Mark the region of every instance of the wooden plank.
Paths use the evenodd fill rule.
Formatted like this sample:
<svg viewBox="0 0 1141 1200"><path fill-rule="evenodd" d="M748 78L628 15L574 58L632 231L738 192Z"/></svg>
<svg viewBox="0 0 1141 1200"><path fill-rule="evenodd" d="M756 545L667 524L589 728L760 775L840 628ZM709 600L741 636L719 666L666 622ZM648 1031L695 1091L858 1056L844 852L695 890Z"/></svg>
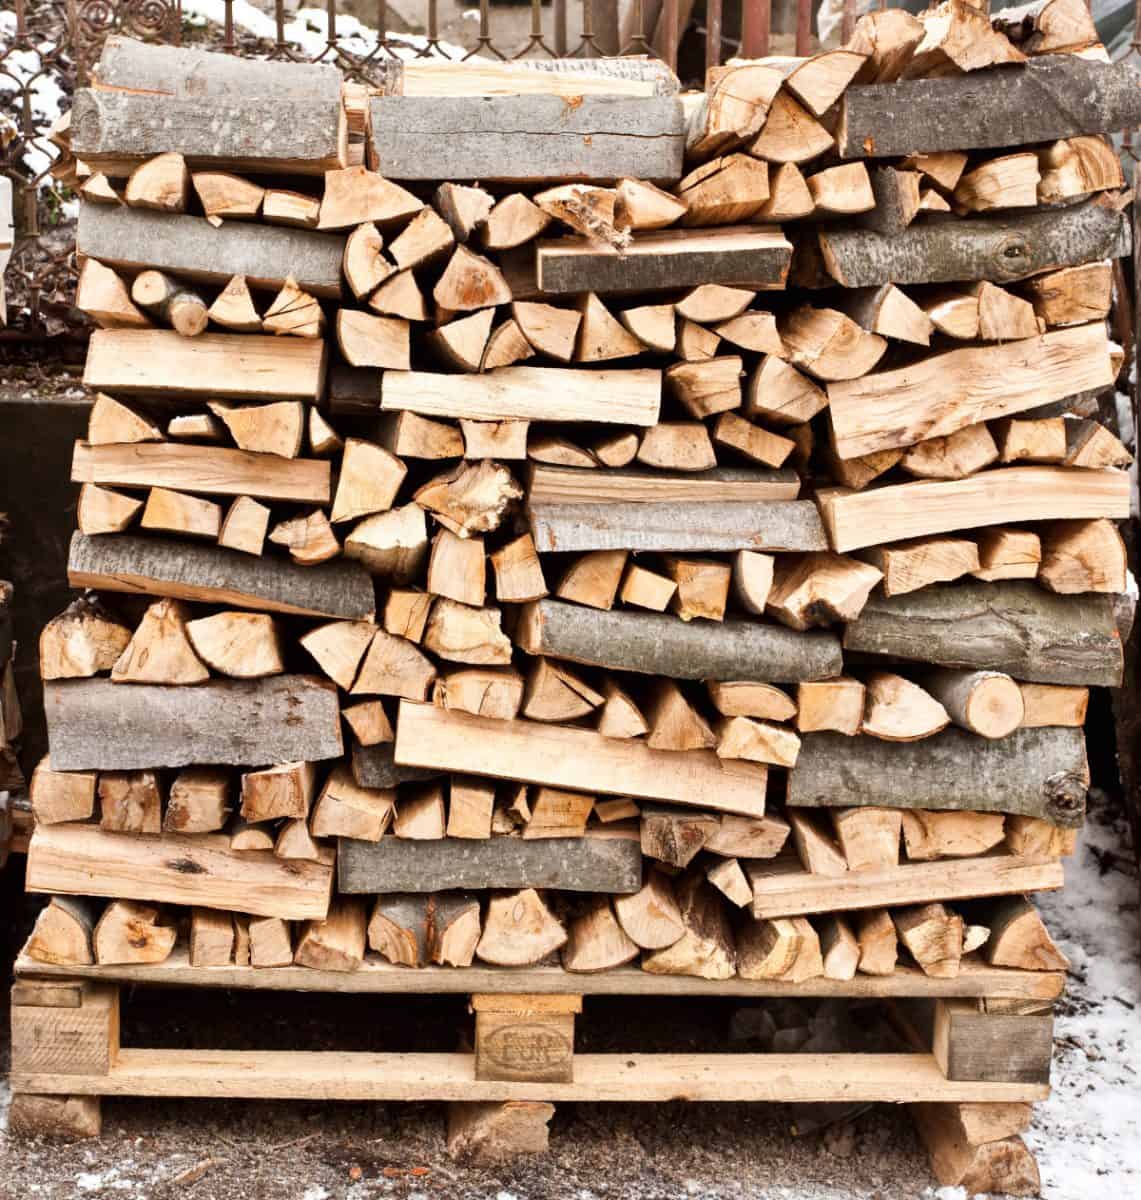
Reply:
<svg viewBox="0 0 1141 1200"><path fill-rule="evenodd" d="M789 774L787 802L790 806L829 807L835 805L1010 813L1039 818L1067 828L1082 825L1089 775L1082 730L1055 727L1019 730L1005 739L983 739L958 728L913 743L892 743L865 736L855 738L832 732L804 734L796 766Z"/></svg>
<svg viewBox="0 0 1141 1200"><path fill-rule="evenodd" d="M681 103L676 97L555 96L530 95L485 97L374 97L370 104L371 134L377 170L388 179L424 181L446 179L522 183L609 182L624 176L667 183L681 178L686 128Z"/></svg>
<svg viewBox="0 0 1141 1200"><path fill-rule="evenodd" d="M642 859L637 833L630 836L595 836L526 840L510 836L481 839L448 838L437 840L416 840L386 836L374 843L340 838L338 854L338 890L343 893L431 892L460 888L554 888L564 891L627 895L638 891L642 882Z"/></svg>
<svg viewBox="0 0 1141 1200"><path fill-rule="evenodd" d="M344 559L306 568L280 558L261 558L213 546L123 535L88 536L75 531L71 539L68 563L68 582L72 587L151 595L297 615L372 621L375 616L375 596L371 577L359 564Z"/></svg>
<svg viewBox="0 0 1141 1200"><path fill-rule="evenodd" d="M948 351L899 369L873 373L858 379L827 384L836 452L842 460L912 445L924 440L947 435L979 422L1016 413L1089 390L1111 387L1115 376L1104 321L1086 325L1052 330L1035 338Z"/></svg>
<svg viewBox="0 0 1141 1200"><path fill-rule="evenodd" d="M500 368L484 374L447 375L418 371L385 371L381 384L381 408L386 411L406 410L429 416L492 421L511 420L586 421L651 427L658 421L661 389L661 372L653 369L607 370L594 371L577 369L522 366Z"/></svg>
<svg viewBox="0 0 1141 1200"><path fill-rule="evenodd" d="M601 242L578 238L539 241L536 263L538 289L551 294L581 293L648 292L709 284L743 284L755 289L784 289L791 260L791 245L778 227L733 226L698 230L665 230L636 236L620 253Z"/></svg>
<svg viewBox="0 0 1141 1200"><path fill-rule="evenodd" d="M990 525L1086 517L1126 518L1129 514L1130 488L1127 472L1113 469L1097 470L1043 466L1018 466L984 471L962 480L908 482L855 493L832 492L817 494L822 517L834 550L844 551L916 537Z"/></svg>
<svg viewBox="0 0 1141 1200"><path fill-rule="evenodd" d="M75 1007L45 1007L14 1004L11 1011L12 1066L23 1072L44 1072L69 1076L86 1075L105 1075L113 1064L119 1041L119 988L108 983L87 983L82 990L81 1003Z"/></svg>
<svg viewBox="0 0 1141 1200"><path fill-rule="evenodd" d="M836 141L840 158L888 157L956 150L1005 147L1052 141L1080 134L1112 133L1141 124L1141 93L1136 72L1130 64L1101 62L1068 54L1037 56L1018 68L996 67L952 76L848 88L844 95Z"/></svg>
<svg viewBox="0 0 1141 1200"><path fill-rule="evenodd" d="M799 476L791 469L716 468L706 471L676 474L643 468L632 468L611 470L559 467L537 464L531 470L527 492L530 503L550 504L583 502L606 503L683 502L690 505L720 502L766 502L798 499L800 488Z"/></svg>
<svg viewBox="0 0 1141 1200"><path fill-rule="evenodd" d="M331 497L331 466L327 460L282 457L274 454L253 453L228 447L167 442L94 445L79 441L74 444L71 477L73 482L140 488L159 487L207 495L250 496L261 499L310 504L328 504Z"/></svg>
<svg viewBox="0 0 1141 1200"><path fill-rule="evenodd" d="M1025 211L1012 215L1001 212L967 219L942 222L917 222L898 233L882 234L870 229L840 226L821 228L817 234L825 268L836 282L852 288L895 283L902 284L984 280L1003 284L1048 270L1120 257L1130 252L1130 230L1124 215L1111 206L1092 200L1085 204L1059 210Z"/></svg>
<svg viewBox="0 0 1141 1200"><path fill-rule="evenodd" d="M900 966L889 976L857 976L850 980L833 980L820 976L797 983L778 980L706 979L691 976L653 975L632 966L590 975L569 972L556 965L507 970L480 965L464 968L422 967L412 971L369 954L357 972L348 973L292 966L268 971L244 966L192 967L185 947L177 947L162 964L55 965L20 956L14 967L19 978L89 978L128 983L150 983L165 986L350 993L432 994L517 993L545 994L731 996L976 997L1051 1000L1063 993L1065 974L993 967L968 958L955 978L930 977L915 967Z"/></svg>
<svg viewBox="0 0 1141 1200"><path fill-rule="evenodd" d="M813 551L829 549L816 505L811 501L778 501L769 503L752 501L711 502L695 505L685 501L549 503L530 500L528 510L538 551L579 551L625 549L636 551L721 551L748 550Z"/></svg>
<svg viewBox="0 0 1141 1200"><path fill-rule="evenodd" d="M859 616L844 628L844 649L932 663L941 666L999 670L1027 682L1116 687L1121 683L1122 649L1111 596L1092 594L1061 596L1046 592L1031 581L1012 580L993 583L963 580L891 597L873 595Z"/></svg>
<svg viewBox="0 0 1141 1200"><path fill-rule="evenodd" d="M96 330L90 338L83 383L93 390L122 394L199 400L204 394L216 398L245 399L302 399L314 402L320 398L324 384L327 346L323 340L259 335L205 333L189 339L168 328L136 330Z"/></svg>
<svg viewBox="0 0 1141 1200"><path fill-rule="evenodd" d="M54 770L126 770L199 764L256 765L337 758L343 751L336 686L328 680L303 675L280 675L257 680L215 680L193 687L113 683L107 678L50 681L44 685L44 702Z"/></svg>
<svg viewBox="0 0 1141 1200"><path fill-rule="evenodd" d="M903 863L896 867L847 873L839 876L814 875L803 870L796 860L753 861L743 864L754 894L751 911L757 919L880 907L1060 889L1064 882L1061 860L1048 858L1022 858L998 853L977 858Z"/></svg>
<svg viewBox="0 0 1141 1200"><path fill-rule="evenodd" d="M314 176L347 165L347 128L340 99L295 98L287 93L225 101L225 120L205 120L203 98L82 89L76 93L71 120L71 151L90 165L109 174L121 175L155 155L178 149L192 168L213 168L251 173L290 173Z"/></svg>
<svg viewBox="0 0 1141 1200"><path fill-rule="evenodd" d="M946 1078L953 1080L996 1081L1049 1084L1054 1038L1053 1012L1021 1014L979 1012L977 1006L962 1000L936 1002L932 1051Z"/></svg>
<svg viewBox="0 0 1141 1200"><path fill-rule="evenodd" d="M831 678L842 672L840 644L834 633L824 631L798 632L779 625L735 618L715 623L700 621L685 622L671 614L617 610L606 611L553 600L541 600L524 608L515 632L516 643L528 653L548 655L590 665L686 679L792 682Z"/></svg>
<svg viewBox="0 0 1141 1200"><path fill-rule="evenodd" d="M270 851L231 851L227 834L207 834L154 836L110 833L91 825L65 824L36 828L28 850L26 890L65 895L94 895L214 908L294 920L325 918L333 886L333 856L330 850L318 861L279 858Z"/></svg>
<svg viewBox="0 0 1141 1200"><path fill-rule="evenodd" d="M654 751L639 741L607 738L592 730L520 720L500 720L401 701L397 726L396 758L399 763L530 782L575 790L584 784L583 764L590 763L589 783L593 793L665 800L678 804L752 816L763 816L767 772L756 764L720 759L711 751Z"/></svg>
<svg viewBox="0 0 1141 1200"><path fill-rule="evenodd" d="M216 228L199 216L160 213L126 206L84 203L80 206L76 246L78 254L130 273L152 268L205 283L225 285L233 275L243 275L250 287L280 291L289 275L306 293L336 299L342 295L341 266L346 238L341 235L252 222L226 221Z"/></svg>
<svg viewBox="0 0 1141 1200"><path fill-rule="evenodd" d="M221 1098L293 1098L355 1100L419 1100L672 1101L869 1102L1033 1101L1047 1098L1049 1088L1044 1084L958 1082L946 1080L931 1054L662 1054L576 1054L573 1082L476 1081L472 1054L281 1051L152 1050L124 1048L108 1075L13 1074L9 1082L14 1092Z"/></svg>

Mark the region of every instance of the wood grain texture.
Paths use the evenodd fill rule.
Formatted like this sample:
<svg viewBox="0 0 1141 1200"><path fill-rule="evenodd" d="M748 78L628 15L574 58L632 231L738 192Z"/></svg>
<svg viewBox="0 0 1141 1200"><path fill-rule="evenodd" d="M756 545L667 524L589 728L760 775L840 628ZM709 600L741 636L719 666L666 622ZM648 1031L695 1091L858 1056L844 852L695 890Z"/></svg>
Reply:
<svg viewBox="0 0 1141 1200"><path fill-rule="evenodd" d="M609 739L592 730L520 720L498 720L401 701L395 751L398 763L575 789L583 786L583 763L590 763L590 789L596 793L664 800L678 804L751 816L763 816L767 771L756 764L718 759L712 751L654 751L637 740Z"/></svg>
<svg viewBox="0 0 1141 1200"><path fill-rule="evenodd" d="M584 181L607 182L625 176L658 182L674 182L681 176L686 131L681 103L675 96L643 97L530 95L482 97L373 97L370 106L371 135L380 174L395 180L473 180L521 183Z"/></svg>
<svg viewBox="0 0 1141 1200"><path fill-rule="evenodd" d="M1115 687L1121 684L1123 653L1111 596L1098 594L1066 596L1051 594L1030 581L1015 580L992 583L965 580L891 597L873 595L859 616L844 628L844 650L871 653L950 667L999 670L1021 681Z"/></svg>
<svg viewBox="0 0 1141 1200"><path fill-rule="evenodd" d="M606 470L559 467L537 464L532 469L528 489L528 498L532 504L591 503L677 502L692 505L720 502L762 502L797 499L799 493L799 478L793 470L720 467L705 471L672 474L663 471L640 468Z"/></svg>
<svg viewBox="0 0 1141 1200"><path fill-rule="evenodd" d="M732 618L715 624L701 621L684 622L672 614L592 609L551 599L530 604L520 619L515 638L525 651L612 669L663 675L678 679L735 680L783 682L832 678L842 672L840 641L829 632L798 633L782 626Z"/></svg>
<svg viewBox="0 0 1141 1200"><path fill-rule="evenodd" d="M119 269L134 271L153 268L205 283L225 284L235 275L244 276L250 287L280 290L290 275L301 289L313 295L337 299L342 295L341 267L345 244L345 236L268 224L226 220L216 228L199 216L162 214L136 208L85 203L81 205L76 237L78 253Z"/></svg>
<svg viewBox="0 0 1141 1200"><path fill-rule="evenodd" d="M44 702L53 767L58 770L129 770L159 766L174 767L202 763L253 765L339 758L343 751L336 686L311 676L282 675L254 681L215 680L193 687L111 683L107 678L52 681L45 685Z"/></svg>
<svg viewBox="0 0 1141 1200"><path fill-rule="evenodd" d="M627 549L638 551L709 551L762 550L805 551L826 550L828 545L815 503L795 500L764 503L750 501L692 504L685 501L616 503L612 502L547 503L531 501L528 508L536 546L540 552Z"/></svg>
<svg viewBox="0 0 1141 1200"><path fill-rule="evenodd" d="M585 837L526 840L512 837L469 839L413 840L387 836L374 843L341 838L338 851L338 890L343 893L429 892L468 887L484 889L554 888L563 891L614 894L630 894L641 888L642 862L638 837Z"/></svg>
<svg viewBox="0 0 1141 1200"><path fill-rule="evenodd" d="M853 737L831 732L804 734L797 763L789 775L787 804L798 807L830 807L838 802L838 785L842 788L841 802L848 807L885 807L940 811L999 812L1036 817L1067 828L1082 825L1089 774L1083 733L1079 728L1026 728L1000 740L985 739L956 728L913 743L890 743L866 736Z"/></svg>
<svg viewBox="0 0 1141 1200"><path fill-rule="evenodd" d="M374 617L375 598L371 577L358 563L343 560L306 568L284 560L260 558L212 546L122 535L87 536L77 532L72 535L68 563L68 582L72 587L161 596L275 612L371 621Z"/></svg>

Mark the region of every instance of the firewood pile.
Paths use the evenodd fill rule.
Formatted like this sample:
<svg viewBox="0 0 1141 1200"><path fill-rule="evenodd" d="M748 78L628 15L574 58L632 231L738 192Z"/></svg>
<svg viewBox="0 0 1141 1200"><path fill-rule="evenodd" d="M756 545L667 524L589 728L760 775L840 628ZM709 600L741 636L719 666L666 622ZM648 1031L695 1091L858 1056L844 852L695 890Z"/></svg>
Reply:
<svg viewBox="0 0 1141 1200"><path fill-rule="evenodd" d="M51 895L25 953L47 963L158 963L184 953L194 967L528 966L786 980L1066 967L1026 893L1060 887L1090 784L1083 731L1090 688L1118 686L1133 602L1117 520L1129 516L1128 451L1106 420L1122 353L1107 334L1114 264L1131 246L1121 168L1106 134L1141 123L1137 75L1106 60L1083 4L1057 0L992 15L954 0L918 18L896 10L868 14L847 47L810 58L730 62L690 95L654 60L394 65L379 92L345 84L333 66L257 62L109 39L92 88L77 94L68 135L82 183L79 307L96 321L84 379L97 398L71 476L81 487L68 578L84 595L46 626L40 644L51 752L35 769L28 888Z"/></svg>

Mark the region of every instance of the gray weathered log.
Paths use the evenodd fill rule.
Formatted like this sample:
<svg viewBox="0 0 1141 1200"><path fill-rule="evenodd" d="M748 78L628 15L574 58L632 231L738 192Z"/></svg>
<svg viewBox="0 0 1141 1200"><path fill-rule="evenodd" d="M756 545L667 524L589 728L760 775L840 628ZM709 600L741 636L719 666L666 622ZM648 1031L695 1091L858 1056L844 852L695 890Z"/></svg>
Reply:
<svg viewBox="0 0 1141 1200"><path fill-rule="evenodd" d="M152 268L208 283L226 284L233 275L243 275L251 287L279 290L291 275L301 289L322 297L340 298L344 236L251 222L225 221L217 229L198 216L165 214L122 205L81 204L77 232L77 253L128 272Z"/></svg>
<svg viewBox="0 0 1141 1200"><path fill-rule="evenodd" d="M382 370L372 368L358 368L339 363L330 367L327 378L326 398L329 410L334 416L377 416L379 411Z"/></svg>
<svg viewBox="0 0 1141 1200"><path fill-rule="evenodd" d="M836 137L838 154L843 158L892 157L920 153L1004 147L1051 141L1083 134L1114 133L1141 124L1141 78L1127 63L1106 63L1065 54L1037 56L1020 67L1001 66L953 76L847 88Z"/></svg>
<svg viewBox="0 0 1141 1200"><path fill-rule="evenodd" d="M343 893L429 892L468 888L555 888L563 891L620 894L637 893L642 883L641 850L637 838L587 835L580 838L533 839L501 836L483 840L458 839L418 840L386 836L375 843L340 838L338 854L338 889Z"/></svg>
<svg viewBox="0 0 1141 1200"><path fill-rule="evenodd" d="M734 551L742 549L765 551L826 551L829 545L815 504L811 501L778 501L763 503L741 501L695 505L683 502L615 503L539 503L528 506L538 551L578 551L620 549L636 551Z"/></svg>
<svg viewBox="0 0 1141 1200"><path fill-rule="evenodd" d="M890 283L903 284L986 280L1002 284L1047 270L1121 257L1130 251L1130 229L1123 214L1095 199L1060 212L1042 210L1014 215L996 214L963 219L914 224L890 236L869 229L830 227L820 229L817 237L827 270L836 281L849 289Z"/></svg>
<svg viewBox="0 0 1141 1200"><path fill-rule="evenodd" d="M435 769L401 765L394 762L394 743L390 741L367 746L354 744L352 750L352 770L355 781L361 787L375 789L392 789L402 783L422 781L439 777L443 772Z"/></svg>
<svg viewBox="0 0 1141 1200"><path fill-rule="evenodd" d="M859 616L845 627L843 649L948 666L1000 670L1022 681L1091 686L1120 686L1123 667L1122 646L1111 597L1105 594L1053 595L1030 581L983 582L961 581L889 597L873 594Z"/></svg>
<svg viewBox="0 0 1141 1200"><path fill-rule="evenodd" d="M225 102L225 116L212 118L201 99L83 89L76 93L71 122L71 150L88 164L113 175L122 175L153 156L177 150L182 153L189 166L274 174L284 171L314 176L346 165L344 115L340 100L294 99L287 94L270 97L235 98Z"/></svg>
<svg viewBox="0 0 1141 1200"><path fill-rule="evenodd" d="M482 97L374 97L370 105L371 129L379 173L392 180L475 180L520 183L584 181L609 182L624 176L669 183L681 178L686 127L681 104L677 97L635 97L577 96L573 102L555 95Z"/></svg>
<svg viewBox="0 0 1141 1200"><path fill-rule="evenodd" d="M805 734L796 765L788 774L788 806L825 807L840 805L847 807L879 806L917 809L1002 812L1039 818L1067 828L1081 825L1089 779L1083 730L1059 727L1022 729L1003 739L985 739L955 727L913 743L887 742L867 736L852 737L830 732Z"/></svg>
<svg viewBox="0 0 1141 1200"><path fill-rule="evenodd" d="M375 597L371 577L359 564L343 559L314 566L299 566L281 558L259 558L215 546L122 535L87 536L76 531L71 538L67 575L71 587L154 595L299 615L369 620L375 616Z"/></svg>
<svg viewBox="0 0 1141 1200"><path fill-rule="evenodd" d="M820 631L801 633L779 626L735 618L721 622L685 622L670 614L605 611L553 600L543 600L527 606L516 633L517 642L528 652L607 668L668 676L675 679L732 680L782 683L826 679L842 673L840 640L832 633Z"/></svg>
<svg viewBox="0 0 1141 1200"><path fill-rule="evenodd" d="M790 243L781 236L773 236L774 227L744 226L709 229L665 230L636 237L621 254L602 244L573 238L542 241L537 247L536 280L541 291L554 294L593 292L615 293L669 290L709 283L738 284L758 289L784 289L793 251Z"/></svg>
<svg viewBox="0 0 1141 1200"><path fill-rule="evenodd" d="M255 680L213 680L195 687L113 683L104 678L47 682L43 688L51 761L55 770L128 770L201 764L258 765L338 758L343 752L337 689L330 681L309 676L284 675Z"/></svg>

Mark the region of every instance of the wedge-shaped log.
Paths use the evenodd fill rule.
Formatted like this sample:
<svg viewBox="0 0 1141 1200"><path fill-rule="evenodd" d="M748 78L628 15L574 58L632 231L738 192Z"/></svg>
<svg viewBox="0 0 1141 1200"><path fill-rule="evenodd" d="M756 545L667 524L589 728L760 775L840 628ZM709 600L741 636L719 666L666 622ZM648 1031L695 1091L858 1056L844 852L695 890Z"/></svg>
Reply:
<svg viewBox="0 0 1141 1200"><path fill-rule="evenodd" d="M1047 55L1030 60L1018 70L992 68L949 77L899 82L884 86L850 87L844 95L836 142L840 158L890 157L955 150L1008 147L1086 134L1108 133L1141 124L1141 93L1134 68L1124 63L1107 63L1067 54Z"/></svg>
<svg viewBox="0 0 1141 1200"><path fill-rule="evenodd" d="M886 284L938 283L984 279L1001 285L1039 272L1120 257L1129 252L1130 234L1125 217L1112 206L1093 201L1073 208L973 218L969 221L919 222L891 236L860 228L822 228L817 236L826 270L842 286L852 288Z"/></svg>
<svg viewBox="0 0 1141 1200"><path fill-rule="evenodd" d="M922 363L827 386L837 454L844 459L907 446L926 439L944 436L984 420L998 418L1083 392L1111 387L1115 375L1103 322L1051 331L1036 337L984 347L963 348L928 358ZM996 379L1002 379L1001 390L993 389Z"/></svg>
<svg viewBox="0 0 1141 1200"><path fill-rule="evenodd" d="M622 252L579 237L539 242L537 254L537 284L540 290L551 294L593 292L643 292L709 284L744 284L754 289L783 289L791 260L791 245L777 227L729 226L706 230L665 230L637 236Z"/></svg>
<svg viewBox="0 0 1141 1200"><path fill-rule="evenodd" d="M789 860L748 862L744 867L753 889L752 915L759 919L910 904L1057 889L1063 886L1063 869L1058 859L1024 858L999 854L979 858L902 864L896 867L849 873L835 877L810 874Z"/></svg>
<svg viewBox="0 0 1141 1200"><path fill-rule="evenodd" d="M308 676L282 675L255 681L233 680L207 682L192 688L142 684L123 686L104 679L56 681L45 687L45 705L53 770L126 770L156 766L173 767L201 763L240 764L321 760L339 757L343 751L336 686Z"/></svg>
<svg viewBox="0 0 1141 1200"><path fill-rule="evenodd" d="M314 567L299 567L280 559L253 558L240 552L189 543L119 535L91 538L79 532L72 535L68 564L68 580L71 587L151 595L315 617L325 616L370 621L374 618L375 597L370 576L356 563L342 561Z"/></svg>
<svg viewBox="0 0 1141 1200"><path fill-rule="evenodd" d="M290 919L324 919L333 886L333 855L328 851L319 862L277 859L270 852L231 852L228 836L210 834L149 836L107 833L93 826L63 825L37 828L28 849L27 890L63 894L93 894L115 898L190 905Z"/></svg>
<svg viewBox="0 0 1141 1200"><path fill-rule="evenodd" d="M582 786L582 763L591 762L591 789L596 793L654 799L747 816L763 816L767 771L756 764L718 759L712 751L656 751L633 739L609 739L592 730L526 721L502 721L402 701L398 723L395 751L396 763L571 788Z"/></svg>
<svg viewBox="0 0 1141 1200"><path fill-rule="evenodd" d="M782 627L733 618L716 624L680 621L675 616L650 612L596 610L552 600L543 600L526 606L515 631L516 644L528 653L547 655L591 665L685 679L790 682L830 678L841 673L840 639L826 632L798 633Z"/></svg>
<svg viewBox="0 0 1141 1200"><path fill-rule="evenodd" d="M953 667L998 670L1024 681L1077 685L1120 686L1122 669L1122 647L1110 597L1102 595L1058 596L1029 582L1011 580L999 583L965 582L941 585L894 597L873 596L857 619L849 623L844 632L844 649Z"/></svg>
<svg viewBox="0 0 1141 1200"><path fill-rule="evenodd" d="M717 551L752 550L808 551L827 550L827 541L814 503L794 500L762 504L752 501L693 504L685 502L571 503L531 503L529 516L539 552L626 549L637 551Z"/></svg>
<svg viewBox="0 0 1141 1200"><path fill-rule="evenodd" d="M341 839L338 854L338 891L345 893L431 892L459 888L553 888L564 891L621 894L637 893L641 885L641 853L637 836L615 836L608 834L528 841L514 837L479 839L448 838L430 841L384 837L374 843Z"/></svg>
<svg viewBox="0 0 1141 1200"><path fill-rule="evenodd" d="M331 468L327 461L312 459L287 459L275 454L262 454L229 448L172 443L141 443L125 445L91 446L83 441L74 443L71 481L116 486L161 488L213 495L247 495L270 500L322 504L329 502Z"/></svg>
<svg viewBox="0 0 1141 1200"><path fill-rule="evenodd" d="M658 421L662 373L651 369L597 371L521 366L502 368L482 375L445 375L416 371L384 373L381 389L381 408L386 411L409 411L428 416L493 421L509 420L586 421L651 427Z"/></svg>
<svg viewBox="0 0 1141 1200"><path fill-rule="evenodd" d="M131 272L155 269L199 282L224 286L235 276L245 277L246 285L278 292L290 276L302 290L316 296L335 299L342 295L341 271L345 240L341 236L271 225L227 222L216 228L197 216L161 214L124 206L82 204L76 235L79 254Z"/></svg>
<svg viewBox="0 0 1141 1200"><path fill-rule="evenodd" d="M962 480L910 482L852 494L818 493L822 517L834 549L844 551L917 537L988 525L1066 518L1127 518L1130 490L1127 473L1119 470L1076 470L1064 467L1020 466L982 472Z"/></svg>
<svg viewBox="0 0 1141 1200"><path fill-rule="evenodd" d="M321 339L207 333L188 339L173 330L96 330L90 340L84 375L86 386L122 395L141 395L174 400L200 400L203 394L219 398L267 400L297 398L314 402L323 394L326 363L326 345Z"/></svg>
<svg viewBox="0 0 1141 1200"><path fill-rule="evenodd" d="M611 181L627 175L656 182L673 182L681 176L686 126L680 101L672 96L625 97L592 95L577 96L573 105L560 95L406 97L386 95L373 98L370 105L371 135L380 174L395 180L472 180L533 184L575 181Z"/></svg>
<svg viewBox="0 0 1141 1200"><path fill-rule="evenodd" d="M791 806L827 807L836 803L836 780L844 779L843 803L850 807L879 806L897 808L1010 813L1048 820L1061 827L1081 825L1089 776L1082 732L1067 728L1022 729L1001 740L987 740L953 728L917 743L888 743L866 737L852 738L831 732L804 735L796 769L790 773L787 802Z"/></svg>
<svg viewBox="0 0 1141 1200"><path fill-rule="evenodd" d="M76 94L71 123L73 154L82 151L84 161L114 176L177 144L190 166L271 174L286 170L296 174L317 175L346 165L347 155L345 115L339 97L330 99L296 98L285 92L267 96L226 97L224 121L204 119L202 98L83 89ZM269 106L273 111L272 120L266 120Z"/></svg>

